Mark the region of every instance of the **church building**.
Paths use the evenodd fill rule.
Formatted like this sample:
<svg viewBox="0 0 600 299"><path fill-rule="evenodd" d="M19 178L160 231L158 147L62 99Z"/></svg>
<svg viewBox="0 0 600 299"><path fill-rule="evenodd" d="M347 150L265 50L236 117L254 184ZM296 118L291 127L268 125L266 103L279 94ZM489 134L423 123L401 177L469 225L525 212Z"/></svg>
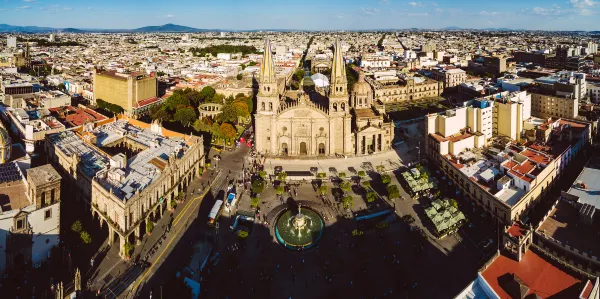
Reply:
<svg viewBox="0 0 600 299"><path fill-rule="evenodd" d="M259 85L255 117L255 139L256 149L261 153L271 156L344 156L365 155L390 150L393 137L393 123L386 117L383 103L375 103L373 90L361 74L351 93L349 93L345 67L340 40L336 41L329 88L323 96L314 93L309 95L301 91L291 99L289 95L280 92L276 79L270 41L266 39L265 49L258 80ZM326 100L317 101L318 96Z"/></svg>

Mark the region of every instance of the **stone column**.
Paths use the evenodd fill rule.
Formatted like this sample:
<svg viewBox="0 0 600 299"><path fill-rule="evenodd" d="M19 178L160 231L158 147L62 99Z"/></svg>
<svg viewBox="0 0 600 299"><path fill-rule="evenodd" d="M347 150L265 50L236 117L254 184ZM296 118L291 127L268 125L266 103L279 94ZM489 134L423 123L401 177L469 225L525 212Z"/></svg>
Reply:
<svg viewBox="0 0 600 299"><path fill-rule="evenodd" d="M123 259L125 259L126 255L125 254L125 250L124 245L125 247L126 240L124 236L120 235L119 237L120 243L119 252L119 256Z"/></svg>
<svg viewBox="0 0 600 299"><path fill-rule="evenodd" d="M109 237L108 241L109 245L112 245L114 242L114 229L109 225L108 224L109 233Z"/></svg>
<svg viewBox="0 0 600 299"><path fill-rule="evenodd" d="M277 153L278 144L277 139L277 127L275 115L274 114L271 118L271 127L270 125L271 134L270 138L271 154Z"/></svg>
<svg viewBox="0 0 600 299"><path fill-rule="evenodd" d="M136 241L136 245L140 245L141 243L141 230L139 225L137 225L134 231Z"/></svg>

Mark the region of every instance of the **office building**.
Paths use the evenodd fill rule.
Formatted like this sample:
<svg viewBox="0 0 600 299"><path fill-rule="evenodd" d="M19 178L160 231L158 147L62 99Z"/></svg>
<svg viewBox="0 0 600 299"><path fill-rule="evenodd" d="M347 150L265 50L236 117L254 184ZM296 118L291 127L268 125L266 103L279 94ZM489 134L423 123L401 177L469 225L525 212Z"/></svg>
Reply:
<svg viewBox="0 0 600 299"><path fill-rule="evenodd" d="M542 77L535 80L537 84L527 90L531 93L532 99L532 114L538 117L544 118L551 117L559 117L573 119L579 115L579 103L587 97L587 91L586 74L582 73L568 72L564 71L548 77Z"/></svg>
<svg viewBox="0 0 600 299"><path fill-rule="evenodd" d="M157 97L157 79L152 75L147 75L143 73L131 73L127 74L114 71L106 71L106 72L94 74L94 101L100 99L106 102L120 106L124 109L125 114L132 116L137 116L139 112L136 107L143 101Z"/></svg>

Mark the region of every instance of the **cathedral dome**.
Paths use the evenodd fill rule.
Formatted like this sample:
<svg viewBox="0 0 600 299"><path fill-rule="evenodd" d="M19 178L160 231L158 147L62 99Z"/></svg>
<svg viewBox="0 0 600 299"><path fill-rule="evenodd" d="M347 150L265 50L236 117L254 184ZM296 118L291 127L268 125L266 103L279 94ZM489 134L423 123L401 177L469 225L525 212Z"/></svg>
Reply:
<svg viewBox="0 0 600 299"><path fill-rule="evenodd" d="M353 89L353 93L356 95L367 95L371 92L371 88L369 84L365 81L363 72L360 72L358 82L354 84Z"/></svg>
<svg viewBox="0 0 600 299"><path fill-rule="evenodd" d="M10 160L12 145L11 139L7 131L4 127L0 125L0 164L2 164Z"/></svg>

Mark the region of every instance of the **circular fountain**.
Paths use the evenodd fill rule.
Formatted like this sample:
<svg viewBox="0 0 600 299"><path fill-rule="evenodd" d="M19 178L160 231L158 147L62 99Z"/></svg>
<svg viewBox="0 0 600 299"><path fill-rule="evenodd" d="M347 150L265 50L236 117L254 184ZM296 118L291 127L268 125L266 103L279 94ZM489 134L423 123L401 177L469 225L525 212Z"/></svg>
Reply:
<svg viewBox="0 0 600 299"><path fill-rule="evenodd" d="M277 219L275 226L275 232L277 240L288 249L295 250L299 250L308 249L314 246L321 237L324 226L323 220L319 214L310 208L302 208L300 203L297 211L290 209L284 210Z"/></svg>

